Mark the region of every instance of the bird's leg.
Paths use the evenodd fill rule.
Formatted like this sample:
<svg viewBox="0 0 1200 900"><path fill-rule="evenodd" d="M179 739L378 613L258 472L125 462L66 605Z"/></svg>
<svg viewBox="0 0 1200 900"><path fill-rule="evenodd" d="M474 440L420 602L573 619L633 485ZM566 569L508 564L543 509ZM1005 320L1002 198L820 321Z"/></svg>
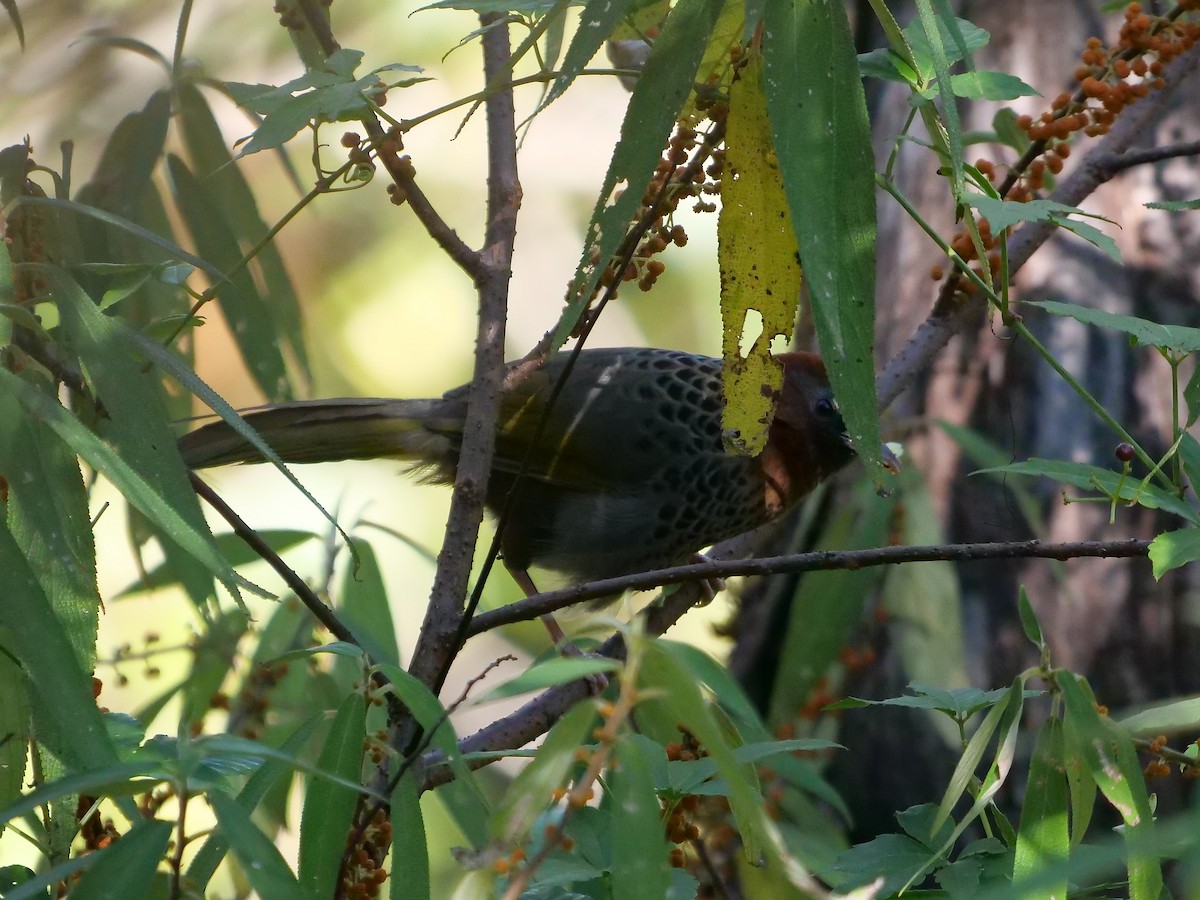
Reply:
<svg viewBox="0 0 1200 900"><path fill-rule="evenodd" d="M695 606L700 607L706 606L715 600L716 594L726 589L726 582L724 578L717 577L701 579L700 586L702 598ZM707 563L712 561L705 554L698 552L691 557L691 563Z"/></svg>
<svg viewBox="0 0 1200 900"><path fill-rule="evenodd" d="M569 655L580 655L578 649L567 642L565 633L552 614L548 613L540 617L550 636L555 645L563 648L563 652ZM527 598L536 595L539 591L527 570L508 568L510 574Z"/></svg>
<svg viewBox="0 0 1200 900"><path fill-rule="evenodd" d="M540 618L556 647L566 656L581 657L585 655L569 640L551 612L540 616ZM540 593L527 570L506 567L511 576L528 598ZM608 679L602 672L586 677L592 693L598 697L608 686Z"/></svg>

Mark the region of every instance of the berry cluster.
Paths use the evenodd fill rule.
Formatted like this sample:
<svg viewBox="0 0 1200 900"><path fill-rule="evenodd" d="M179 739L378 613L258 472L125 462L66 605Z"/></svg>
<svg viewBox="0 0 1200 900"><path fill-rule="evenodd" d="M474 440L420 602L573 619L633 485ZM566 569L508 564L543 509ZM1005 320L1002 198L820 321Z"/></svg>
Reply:
<svg viewBox="0 0 1200 900"><path fill-rule="evenodd" d="M1036 119L1030 116L1019 116L1018 124L1034 142L1044 143L1048 154L1057 152L1058 142L1068 141L1077 131L1092 137L1105 134L1123 109L1166 85L1162 75L1170 61L1193 46L1200 37L1200 23L1179 17L1190 8L1200 8L1200 2L1180 3L1170 15L1156 16L1144 12L1139 2L1128 4L1116 44L1107 48L1099 37L1089 37L1074 76L1080 86L1073 96L1064 92L1054 99L1049 110ZM1061 160L1067 154L1060 154L1057 163L1053 155L1032 162L1024 180L1026 192L1042 189L1046 169L1055 174L1061 170ZM1021 199L1020 189L1010 193L1012 199Z"/></svg>
<svg viewBox="0 0 1200 900"><path fill-rule="evenodd" d="M1187 12L1200 9L1200 0L1182 0L1166 16L1147 13L1138 1L1128 4L1117 40L1108 48L1099 37L1089 37L1073 76L1080 85L1074 93L1061 92L1040 116L1021 115L1015 123L1028 136L1031 146L1002 182L1000 192L1009 200L1026 203L1046 187L1047 177L1059 174L1071 152L1070 140L1079 133L1092 138L1107 133L1122 110L1166 85L1163 76L1166 65L1200 41L1200 23L1182 17ZM992 235L986 219L978 220L981 241L993 277L999 270L998 235ZM968 263L978 260L977 246L965 229L951 240L951 248ZM997 164L982 158L974 163L981 174L994 184L998 179ZM930 270L935 281L945 276L941 265ZM980 265L973 270L982 275Z"/></svg>
<svg viewBox="0 0 1200 900"><path fill-rule="evenodd" d="M689 239L683 226L672 223L672 217L681 202L690 197L696 197L695 211L715 211L716 204L701 198L719 193L719 177L722 151L718 149L724 134L724 123L728 110L725 104L713 103L704 110L712 126L704 133L689 125L677 126L634 215L635 226L624 245L617 250L601 273L597 288L593 291L589 304L621 282L636 281L641 291L649 291L666 268L663 262L655 258L671 245L684 247ZM581 317L572 336L582 333L588 320L586 315ZM593 266L600 265L599 249L594 246L590 261ZM629 244L632 240L637 242L631 252Z"/></svg>
<svg viewBox="0 0 1200 900"><path fill-rule="evenodd" d="M384 811L379 809L365 829L356 847L347 846L346 851L350 860L343 877L341 895L351 900L365 900L379 895L381 887L388 877L388 871L380 866L379 861L385 858L391 847L392 839L392 827ZM353 838L352 834L348 836L348 842Z"/></svg>
<svg viewBox="0 0 1200 900"><path fill-rule="evenodd" d="M672 215L684 199L713 191L713 185L707 183L704 164L714 153L714 143L710 135L702 136L693 128L681 125L676 128L635 213L635 220L651 222L624 268L618 272L624 254L619 252L601 274L597 293L617 281L637 281L640 290L649 291L665 269L665 264L654 258L672 244L683 248L687 242L687 234L683 227L671 222ZM594 249L592 263L599 263L598 249ZM704 201L697 201L698 210Z"/></svg>

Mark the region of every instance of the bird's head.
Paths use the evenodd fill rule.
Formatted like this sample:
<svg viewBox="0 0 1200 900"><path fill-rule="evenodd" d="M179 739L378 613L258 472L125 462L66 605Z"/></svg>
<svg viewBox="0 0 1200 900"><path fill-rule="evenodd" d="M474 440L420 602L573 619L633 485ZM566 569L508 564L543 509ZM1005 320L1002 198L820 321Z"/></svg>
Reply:
<svg viewBox="0 0 1200 900"><path fill-rule="evenodd" d="M771 430L771 442L780 444L794 476L803 472L805 481L811 481L805 492L822 479L834 473L853 458L854 451L830 385L824 363L816 354L804 352L778 354L776 358L784 367L784 379Z"/></svg>

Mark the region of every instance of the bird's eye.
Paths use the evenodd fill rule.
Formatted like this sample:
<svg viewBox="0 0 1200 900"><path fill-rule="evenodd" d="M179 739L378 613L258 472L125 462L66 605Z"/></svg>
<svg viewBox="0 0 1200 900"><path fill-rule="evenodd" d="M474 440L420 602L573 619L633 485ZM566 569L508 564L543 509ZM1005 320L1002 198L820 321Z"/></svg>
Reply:
<svg viewBox="0 0 1200 900"><path fill-rule="evenodd" d="M815 411L818 415L827 416L834 414L839 410L835 400L831 397L819 397L815 404Z"/></svg>

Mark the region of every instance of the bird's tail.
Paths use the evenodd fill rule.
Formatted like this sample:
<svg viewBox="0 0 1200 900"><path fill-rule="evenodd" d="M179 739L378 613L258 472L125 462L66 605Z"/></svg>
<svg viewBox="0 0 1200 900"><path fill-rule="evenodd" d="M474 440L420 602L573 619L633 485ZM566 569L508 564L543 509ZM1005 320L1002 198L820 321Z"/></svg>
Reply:
<svg viewBox="0 0 1200 900"><path fill-rule="evenodd" d="M433 466L454 466L466 403L445 399L410 400L350 398L284 403L246 412L241 416L286 463L308 463L358 459L395 458ZM181 437L179 444L184 460L193 469L245 462L264 462L264 454L224 420L206 425Z"/></svg>

